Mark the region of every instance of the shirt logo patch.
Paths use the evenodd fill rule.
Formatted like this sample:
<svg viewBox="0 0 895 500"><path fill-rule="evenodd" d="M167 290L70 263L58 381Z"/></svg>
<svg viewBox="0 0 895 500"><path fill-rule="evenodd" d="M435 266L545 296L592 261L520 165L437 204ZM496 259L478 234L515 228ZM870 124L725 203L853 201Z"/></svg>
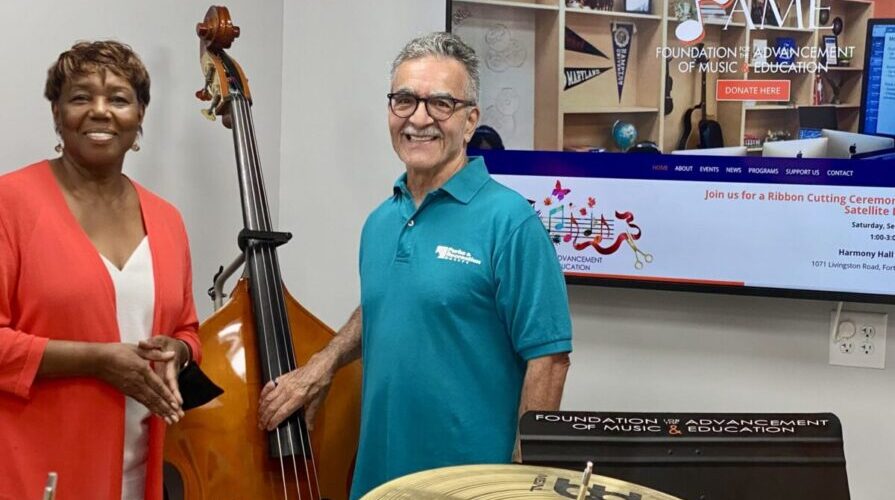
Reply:
<svg viewBox="0 0 895 500"><path fill-rule="evenodd" d="M438 245L435 250L437 258L441 260L446 260L468 264L473 264L480 265L481 261L473 257L471 253L460 249L458 249L443 245Z"/></svg>

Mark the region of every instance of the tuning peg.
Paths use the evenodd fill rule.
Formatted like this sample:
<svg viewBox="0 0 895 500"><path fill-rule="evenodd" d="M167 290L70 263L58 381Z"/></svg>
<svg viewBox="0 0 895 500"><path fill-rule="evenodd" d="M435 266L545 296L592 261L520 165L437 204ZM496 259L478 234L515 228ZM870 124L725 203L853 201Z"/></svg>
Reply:
<svg viewBox="0 0 895 500"><path fill-rule="evenodd" d="M216 113L215 113L217 106L220 101L220 96L214 96L211 100L209 108L200 110L204 117L211 121L216 121Z"/></svg>

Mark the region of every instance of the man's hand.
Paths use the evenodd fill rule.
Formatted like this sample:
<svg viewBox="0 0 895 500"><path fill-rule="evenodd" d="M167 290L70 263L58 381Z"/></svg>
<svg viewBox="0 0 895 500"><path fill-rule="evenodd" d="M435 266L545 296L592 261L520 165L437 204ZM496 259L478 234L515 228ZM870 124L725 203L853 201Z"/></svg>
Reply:
<svg viewBox="0 0 895 500"><path fill-rule="evenodd" d="M97 344L96 348L101 350L101 363L96 369L97 377L138 401L145 406L153 413L165 419L168 424L176 423L183 415L179 400L164 381L149 364L151 362L163 365L168 364L176 357L174 351L167 351L142 349L134 345L122 343L113 343L109 344Z"/></svg>
<svg viewBox="0 0 895 500"><path fill-rule="evenodd" d="M302 406L305 406L305 420L309 430L313 429L314 418L319 407L324 400L331 384L336 367L331 358L319 353L311 357L306 365L283 375L265 385L260 395L259 414L259 429L272 431L284 420Z"/></svg>

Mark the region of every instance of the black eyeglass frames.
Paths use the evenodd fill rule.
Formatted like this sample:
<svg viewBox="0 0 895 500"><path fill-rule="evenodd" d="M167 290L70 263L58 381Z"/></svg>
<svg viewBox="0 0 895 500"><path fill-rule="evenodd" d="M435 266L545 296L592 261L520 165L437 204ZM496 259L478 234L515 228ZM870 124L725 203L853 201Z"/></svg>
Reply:
<svg viewBox="0 0 895 500"><path fill-rule="evenodd" d="M458 107L467 106L473 106L477 103L473 101L458 99L451 96L434 96L426 98L419 97L413 94L405 92L388 93L389 107L392 113L401 118L407 118L413 115L416 111L420 102L424 102L428 113L434 120L441 121L449 119L456 111Z"/></svg>

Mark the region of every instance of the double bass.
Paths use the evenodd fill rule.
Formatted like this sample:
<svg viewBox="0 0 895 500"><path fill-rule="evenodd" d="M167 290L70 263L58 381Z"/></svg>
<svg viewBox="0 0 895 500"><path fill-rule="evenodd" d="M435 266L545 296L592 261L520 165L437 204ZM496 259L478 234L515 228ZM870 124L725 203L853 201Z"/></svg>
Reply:
<svg viewBox="0 0 895 500"><path fill-rule="evenodd" d="M196 96L211 103L205 117L224 116L232 129L240 189L244 227L238 238L245 262L245 272L232 291L229 301L199 326L199 334L203 347L202 371L225 391L216 399L187 413L180 422L168 428L165 444L166 494L173 500L181 489L183 499L281 499L340 500L348 497L359 430L361 367L357 361L336 372L328 397L317 412L311 433L300 409L272 432L258 430L259 393L265 384L305 363L312 355L325 347L335 333L301 306L283 287L276 247L289 239L290 234L273 231L251 115L252 96L242 67L224 52L240 34L225 7L212 6L197 27L205 86Z"/></svg>

